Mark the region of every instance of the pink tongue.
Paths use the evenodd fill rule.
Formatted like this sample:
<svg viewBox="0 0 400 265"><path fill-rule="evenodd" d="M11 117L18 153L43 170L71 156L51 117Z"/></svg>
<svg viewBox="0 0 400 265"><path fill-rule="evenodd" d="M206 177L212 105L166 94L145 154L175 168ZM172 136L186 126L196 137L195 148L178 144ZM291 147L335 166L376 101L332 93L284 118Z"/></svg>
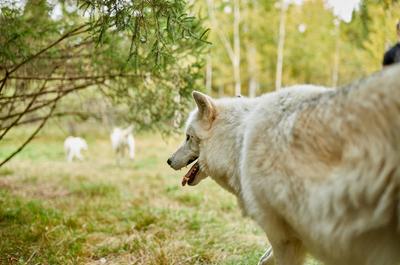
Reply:
<svg viewBox="0 0 400 265"><path fill-rule="evenodd" d="M199 165L198 162L197 162L192 165L192 166L183 178L182 181L182 186L184 186L189 182L193 181L199 169Z"/></svg>

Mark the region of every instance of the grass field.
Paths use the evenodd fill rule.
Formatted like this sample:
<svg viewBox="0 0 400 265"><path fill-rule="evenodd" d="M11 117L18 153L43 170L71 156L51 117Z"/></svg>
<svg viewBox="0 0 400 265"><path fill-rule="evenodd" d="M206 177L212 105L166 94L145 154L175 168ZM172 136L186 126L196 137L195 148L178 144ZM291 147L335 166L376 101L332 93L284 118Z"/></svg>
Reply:
<svg viewBox="0 0 400 265"><path fill-rule="evenodd" d="M136 135L136 158L134 162L127 160L117 166L106 134L99 133L96 137L87 137L89 148L84 162L66 163L62 146L65 135L50 129L47 133L43 133L13 160L0 170L0 264L144 264L148 265L179 264L256 264L267 244L266 238L253 222L242 217L233 196L224 191L208 178L196 187L180 187L182 172L174 172L165 162L178 143L177 138L166 141L156 134ZM18 144L17 138L25 131L21 131L0 144L0 160ZM310 259L309 264L317 264Z"/></svg>

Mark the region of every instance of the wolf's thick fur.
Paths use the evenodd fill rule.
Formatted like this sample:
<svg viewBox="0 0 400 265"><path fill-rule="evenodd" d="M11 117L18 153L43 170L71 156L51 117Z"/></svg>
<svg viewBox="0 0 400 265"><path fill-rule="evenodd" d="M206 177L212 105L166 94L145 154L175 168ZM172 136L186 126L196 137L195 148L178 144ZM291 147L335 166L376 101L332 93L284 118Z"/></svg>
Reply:
<svg viewBox="0 0 400 265"><path fill-rule="evenodd" d="M328 265L396 265L400 260L400 66L387 69L351 86L336 90L307 86L299 86L270 93L256 99L236 98L215 100L198 92L192 93L198 107L189 117L187 127L187 141L174 153L169 162L174 169L179 169L197 157L201 170L191 185L196 184L207 176L211 176L217 183L237 196L240 206L265 230L272 247L261 259L260 264L294 265L303 264L305 253L310 253Z"/></svg>

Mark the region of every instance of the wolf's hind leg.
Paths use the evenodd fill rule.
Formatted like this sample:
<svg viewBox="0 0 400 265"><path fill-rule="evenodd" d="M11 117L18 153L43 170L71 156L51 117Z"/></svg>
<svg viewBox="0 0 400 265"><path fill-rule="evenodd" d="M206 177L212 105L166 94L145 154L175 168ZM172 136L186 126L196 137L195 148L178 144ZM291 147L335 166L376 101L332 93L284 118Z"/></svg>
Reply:
<svg viewBox="0 0 400 265"><path fill-rule="evenodd" d="M276 264L274 263L272 247L270 247L272 246L268 247L263 255L260 259L258 265L272 265Z"/></svg>
<svg viewBox="0 0 400 265"><path fill-rule="evenodd" d="M273 246L274 255L275 263L277 265L302 265L304 264L305 256L305 250L301 242L296 240L292 240L288 241L280 242L277 244L272 244Z"/></svg>

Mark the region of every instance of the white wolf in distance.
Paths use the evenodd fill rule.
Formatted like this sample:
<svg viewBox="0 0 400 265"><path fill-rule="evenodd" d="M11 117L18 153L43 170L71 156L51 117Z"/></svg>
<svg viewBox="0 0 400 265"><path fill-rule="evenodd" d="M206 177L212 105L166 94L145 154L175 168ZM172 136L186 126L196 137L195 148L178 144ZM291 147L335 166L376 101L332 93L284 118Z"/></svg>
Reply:
<svg viewBox="0 0 400 265"><path fill-rule="evenodd" d="M64 144L64 149L66 153L66 158L68 162L72 162L76 157L79 160L83 160L83 156L81 152L83 150L87 150L88 148L87 142L82 138L80 137L69 136L65 139Z"/></svg>
<svg viewBox="0 0 400 265"><path fill-rule="evenodd" d="M114 128L110 136L112 147L116 154L117 158L117 162L119 162L119 159L124 157L125 151L128 150L130 160L134 160L135 156L135 143L132 131L133 131L133 126L130 126L124 129L118 127Z"/></svg>

